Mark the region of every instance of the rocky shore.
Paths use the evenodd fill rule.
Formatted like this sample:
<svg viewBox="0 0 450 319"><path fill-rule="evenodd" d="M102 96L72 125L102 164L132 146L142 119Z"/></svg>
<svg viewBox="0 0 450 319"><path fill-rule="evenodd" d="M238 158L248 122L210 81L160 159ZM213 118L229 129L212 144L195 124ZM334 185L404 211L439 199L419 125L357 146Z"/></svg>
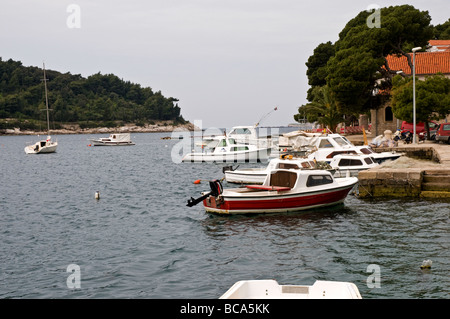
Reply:
<svg viewBox="0 0 450 319"><path fill-rule="evenodd" d="M161 121L155 124L146 124L142 126L141 125L129 124L123 126L115 127L80 128L79 124L61 125L62 129L51 129L51 135L74 134L85 134L118 133L144 133L167 132L171 132L175 130L181 130L194 131L194 125L188 122L187 124L174 125L172 121ZM20 128L16 128L12 129L0 129L0 135L44 135L48 133L46 131L42 131L20 130Z"/></svg>

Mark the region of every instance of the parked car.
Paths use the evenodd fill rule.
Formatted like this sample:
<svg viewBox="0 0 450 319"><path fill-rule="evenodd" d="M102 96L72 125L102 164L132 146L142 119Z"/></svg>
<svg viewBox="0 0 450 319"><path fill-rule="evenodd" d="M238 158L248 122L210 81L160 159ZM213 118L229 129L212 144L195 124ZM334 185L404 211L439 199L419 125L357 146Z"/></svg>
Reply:
<svg viewBox="0 0 450 319"><path fill-rule="evenodd" d="M409 132L413 133L414 130L413 123L409 123L405 121L403 121L401 126L401 130L402 134L404 132L410 131ZM418 122L420 123L416 123L416 134L425 133L426 136L425 124L422 122ZM430 131L434 129L439 124L435 123L437 122L431 121L427 124L429 124Z"/></svg>
<svg viewBox="0 0 450 319"><path fill-rule="evenodd" d="M430 128L430 140L434 140L432 141L436 140L436 134L439 129L440 125L439 123L432 131Z"/></svg>
<svg viewBox="0 0 450 319"><path fill-rule="evenodd" d="M443 141L448 143L449 145L450 143L450 123L442 123L439 128L439 129L436 133L436 141Z"/></svg>

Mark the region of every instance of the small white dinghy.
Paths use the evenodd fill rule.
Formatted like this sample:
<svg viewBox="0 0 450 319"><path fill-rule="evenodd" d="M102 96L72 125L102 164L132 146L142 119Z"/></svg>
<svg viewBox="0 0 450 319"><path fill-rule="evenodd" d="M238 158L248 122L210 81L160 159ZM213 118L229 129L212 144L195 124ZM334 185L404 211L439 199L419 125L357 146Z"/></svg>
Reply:
<svg viewBox="0 0 450 319"><path fill-rule="evenodd" d="M356 285L352 283L348 282L322 281L316 281L312 286L294 285L279 285L277 281L273 280L250 280L246 281L238 281L226 292L218 299L362 299L362 298Z"/></svg>

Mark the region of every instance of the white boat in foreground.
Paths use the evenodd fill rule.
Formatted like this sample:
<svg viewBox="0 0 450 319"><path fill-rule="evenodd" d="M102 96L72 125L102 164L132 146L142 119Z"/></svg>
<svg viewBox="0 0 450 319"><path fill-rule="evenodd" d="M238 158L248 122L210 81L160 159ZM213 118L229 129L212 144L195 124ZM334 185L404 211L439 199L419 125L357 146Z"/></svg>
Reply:
<svg viewBox="0 0 450 319"><path fill-rule="evenodd" d="M267 161L270 155L271 149L269 148L259 148L255 145L237 144L233 138L229 138L225 136L221 136L219 137L214 137L210 138L208 143L202 145L202 151L189 153L182 158L182 162L225 162L229 163L238 162L254 162Z"/></svg>
<svg viewBox="0 0 450 319"><path fill-rule="evenodd" d="M298 285L279 285L277 281L273 280L250 280L246 281L238 281L226 292L218 299L362 299L362 298L356 285L352 283L348 282L322 281L316 281L312 286Z"/></svg>
<svg viewBox="0 0 450 319"><path fill-rule="evenodd" d="M131 141L130 133L116 133L112 134L109 134L111 135L107 138L93 139L89 139L91 142L93 146L125 146L134 145L136 144Z"/></svg>
<svg viewBox="0 0 450 319"><path fill-rule="evenodd" d="M24 150L26 154L31 154L52 153L56 151L58 145L57 141L52 141L50 134L49 116L48 99L47 88L46 81L47 83L45 68L45 64L43 64L44 80L45 95L46 101L47 123L47 138L39 141L32 145L26 146Z"/></svg>

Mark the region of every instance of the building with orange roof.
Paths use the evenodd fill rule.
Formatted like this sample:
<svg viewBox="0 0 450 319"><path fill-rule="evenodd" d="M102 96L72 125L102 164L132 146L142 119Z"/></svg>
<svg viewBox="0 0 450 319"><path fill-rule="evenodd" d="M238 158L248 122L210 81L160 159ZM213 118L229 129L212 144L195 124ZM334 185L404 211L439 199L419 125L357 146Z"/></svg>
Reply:
<svg viewBox="0 0 450 319"><path fill-rule="evenodd" d="M430 40L426 52L416 52L415 59L415 68L416 78L419 80L423 80L428 76L434 75L441 72L445 77L450 78L450 40ZM377 136L382 134L386 130L390 130L393 132L400 128L402 121L397 119L393 114L389 101L385 106L379 109L375 109L371 110L372 128L372 135ZM412 71L405 56L390 55L386 57L390 70L397 72L401 71L407 76L412 76ZM450 116L447 116L446 122L450 121ZM410 53L411 59L412 62L412 53Z"/></svg>

